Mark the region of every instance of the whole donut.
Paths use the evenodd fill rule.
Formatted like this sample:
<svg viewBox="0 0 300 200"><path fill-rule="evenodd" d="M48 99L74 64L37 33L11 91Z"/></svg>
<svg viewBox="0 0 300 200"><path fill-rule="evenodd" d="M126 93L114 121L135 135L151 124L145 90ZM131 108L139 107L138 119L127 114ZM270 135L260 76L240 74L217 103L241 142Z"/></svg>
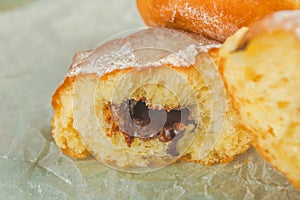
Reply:
<svg viewBox="0 0 300 200"><path fill-rule="evenodd" d="M236 31L243 26L247 26L265 16L276 11L283 10L291 10L300 8L300 4L298 0L274 0L270 1L262 0L207 0L209 1L201 0L137 0L137 6L143 19L148 26L155 27L165 27L179 29L202 34L209 38L211 38L222 42Z"/></svg>

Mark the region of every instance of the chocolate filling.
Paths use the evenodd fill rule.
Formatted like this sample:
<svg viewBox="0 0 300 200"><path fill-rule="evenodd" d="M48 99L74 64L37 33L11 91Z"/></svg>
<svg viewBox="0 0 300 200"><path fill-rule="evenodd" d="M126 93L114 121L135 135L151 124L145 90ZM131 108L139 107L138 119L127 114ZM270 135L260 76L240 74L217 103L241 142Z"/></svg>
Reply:
<svg viewBox="0 0 300 200"><path fill-rule="evenodd" d="M178 109L174 109L169 111L165 110L159 110L149 109L145 102L145 99L138 101L131 99L132 100L127 100L122 103L118 105L112 103L111 107L114 118L118 124L121 131L124 135L125 140L129 148L136 137L142 140L157 139L162 142L167 142L172 141L168 146L167 153L173 156L179 156L179 153L176 147L177 142L183 135L185 130L185 126L191 123L195 124L194 120L190 120L190 112L188 108Z"/></svg>

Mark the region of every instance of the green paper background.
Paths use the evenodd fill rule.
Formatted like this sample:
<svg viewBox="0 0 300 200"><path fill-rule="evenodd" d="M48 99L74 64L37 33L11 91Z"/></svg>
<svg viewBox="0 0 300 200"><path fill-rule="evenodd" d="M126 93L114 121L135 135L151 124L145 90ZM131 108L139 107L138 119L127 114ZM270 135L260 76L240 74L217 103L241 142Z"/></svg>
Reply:
<svg viewBox="0 0 300 200"><path fill-rule="evenodd" d="M273 199L300 199L300 192L296 191L288 182L285 177L279 174L256 153L254 149L250 149L246 154L239 156L232 162L226 165L216 165L212 167L208 167L192 163L178 163L158 171L146 174L131 174L115 171L104 166L92 158L77 161L69 158L61 153L55 145L50 135L52 111L50 104L52 93L63 79L71 62L73 55L78 51L92 48L105 39L115 34L135 28L144 27L133 0L113 0L109 1L101 0L39 0L24 4L25 0L21 1L6 1L0 0L0 61L0 199L88 199L92 200L101 199Z"/></svg>

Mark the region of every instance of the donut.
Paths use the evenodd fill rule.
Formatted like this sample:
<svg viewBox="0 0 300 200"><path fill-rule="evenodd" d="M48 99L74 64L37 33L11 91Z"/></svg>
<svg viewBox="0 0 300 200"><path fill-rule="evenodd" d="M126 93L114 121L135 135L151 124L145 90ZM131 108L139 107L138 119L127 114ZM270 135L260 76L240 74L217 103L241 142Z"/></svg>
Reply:
<svg viewBox="0 0 300 200"><path fill-rule="evenodd" d="M137 6L144 21L149 27L165 27L179 29L201 34L209 38L222 42L240 28L244 26L248 26L257 20L276 11L298 9L300 8L300 2L296 0L275 0L271 1L261 0L231 0L233 1L212 0L206 1L202 0L137 0Z"/></svg>
<svg viewBox="0 0 300 200"><path fill-rule="evenodd" d="M221 59L220 70L223 76L228 90L233 100L233 106L241 118L242 125L249 133L253 138L253 144L261 155L277 169L284 174L297 189L300 189L300 86L300 10L293 11L280 11L270 15L256 22L248 28L242 28L225 42L220 52Z"/></svg>
<svg viewBox="0 0 300 200"><path fill-rule="evenodd" d="M196 162L209 165L221 162L225 163L230 161L238 154L245 152L250 146L250 136L241 128L238 115L233 112L231 100L227 97L222 79L216 66L218 62L217 54L221 44L203 36L169 29L149 28L106 42L90 50L76 54L64 80L54 93L52 99L54 114L52 124L52 135L58 147L66 154L73 158L85 158L90 155L112 168L119 170L134 172L143 172L158 169L178 160L190 162Z"/></svg>

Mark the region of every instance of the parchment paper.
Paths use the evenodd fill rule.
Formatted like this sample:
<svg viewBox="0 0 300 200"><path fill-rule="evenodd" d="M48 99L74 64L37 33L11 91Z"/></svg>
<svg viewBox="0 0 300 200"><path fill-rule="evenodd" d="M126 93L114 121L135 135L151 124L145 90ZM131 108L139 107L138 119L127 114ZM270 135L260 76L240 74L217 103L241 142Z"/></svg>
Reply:
<svg viewBox="0 0 300 200"><path fill-rule="evenodd" d="M21 7L0 12L0 184L0 199L131 199L300 199L300 192L295 190L288 182L285 177L279 174L256 153L254 149L250 149L246 154L239 156L232 162L226 165L216 165L212 167L208 167L193 163L178 163L158 171L145 174L132 174L119 172L105 167L93 158L82 160L73 160L62 154L54 144L50 135L52 111L50 104L51 96L53 92L63 78L74 54L78 51L92 48L110 36L134 28L139 28L144 26L135 6L135 1L131 0L86 0L38 0Z"/></svg>

